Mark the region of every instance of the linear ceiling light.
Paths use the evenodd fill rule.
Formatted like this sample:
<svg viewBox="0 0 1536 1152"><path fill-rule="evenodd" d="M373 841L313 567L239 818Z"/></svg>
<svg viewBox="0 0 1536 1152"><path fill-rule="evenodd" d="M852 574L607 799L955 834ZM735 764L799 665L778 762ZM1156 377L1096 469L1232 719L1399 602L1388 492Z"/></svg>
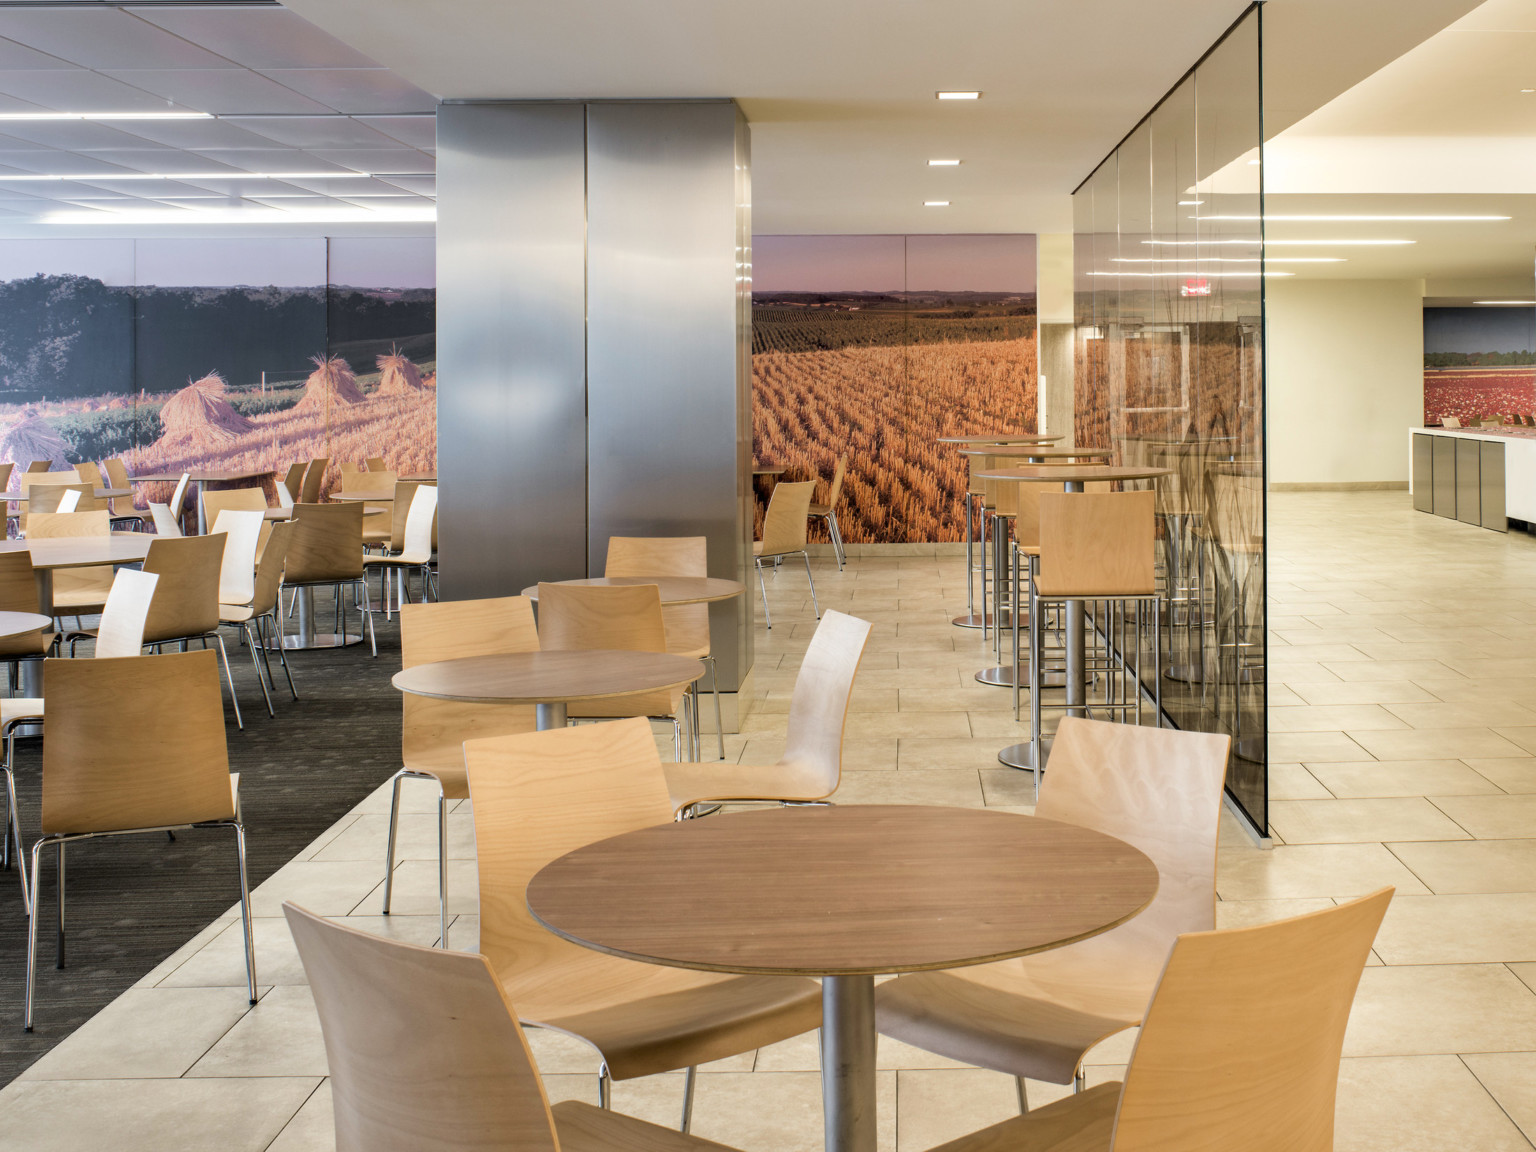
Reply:
<svg viewBox="0 0 1536 1152"><path fill-rule="evenodd" d="M1335 257L1272 257L1267 259L1267 263L1324 263L1345 262L1345 258ZM1166 257L1136 258L1113 258L1110 262L1123 263L1166 263L1172 260L1188 260L1189 256L1177 256L1171 255ZM1211 262L1256 264L1260 262L1261 257L1196 257L1202 264Z"/></svg>
<svg viewBox="0 0 1536 1152"><path fill-rule="evenodd" d="M950 201L946 200L931 200L923 202L925 207L943 207L950 206Z"/></svg>
<svg viewBox="0 0 1536 1152"><path fill-rule="evenodd" d="M1202 200L1187 200L1178 202L1178 206L1202 206L1205 202Z"/></svg>
<svg viewBox="0 0 1536 1152"><path fill-rule="evenodd" d="M54 225L177 225L308 224L350 223L431 223L436 221L436 208L432 206L391 208L380 210L357 208L282 209L272 208L222 209L133 209L119 212L93 209L56 211L44 214L40 219L42 223Z"/></svg>
<svg viewBox="0 0 1536 1152"><path fill-rule="evenodd" d="M928 166L943 167L959 166L961 162L959 159L931 159L927 161Z"/></svg>
<svg viewBox="0 0 1536 1152"><path fill-rule="evenodd" d="M103 120L126 121L181 120L194 119L212 119L214 115L204 112L95 112L79 113L57 112L24 112L20 113L0 113L0 121L99 121Z"/></svg>
<svg viewBox="0 0 1536 1152"><path fill-rule="evenodd" d="M1267 239L1262 241L1256 238L1244 239L1208 239L1178 240L1148 239L1140 242L1145 245L1156 246L1190 246L1199 247L1221 245L1239 245L1271 247L1288 246L1395 246L1416 244L1415 240L1399 239L1323 239L1313 240L1291 239Z"/></svg>
<svg viewBox="0 0 1536 1152"><path fill-rule="evenodd" d="M140 173L136 172L71 174L0 174L0 184L19 182L65 182L100 183L123 181L149 181L279 180L364 179L381 175L366 172L344 171L340 172L299 172L277 173L235 172L188 173ZM392 173L391 176L431 176L433 173Z"/></svg>
<svg viewBox="0 0 1536 1152"><path fill-rule="evenodd" d="M1275 221L1292 222L1489 222L1510 220L1511 216L1503 215L1277 215L1267 214L1261 218L1267 222ZM1261 217L1254 215L1206 215L1189 218L1204 221L1259 221Z"/></svg>
<svg viewBox="0 0 1536 1152"><path fill-rule="evenodd" d="M1228 278L1232 277L1255 278L1259 275L1258 268L1240 271L1206 271L1199 269L1190 269L1181 271L1133 272L1112 272L1090 271L1088 276L1122 278L1183 278L1194 276L1209 278ZM1271 277L1283 277L1294 276L1294 273L1282 271L1266 271L1263 275Z"/></svg>
<svg viewBox="0 0 1536 1152"><path fill-rule="evenodd" d="M978 91L937 91L936 98L940 100L977 100L981 98L982 93Z"/></svg>
<svg viewBox="0 0 1536 1152"><path fill-rule="evenodd" d="M1476 305L1493 306L1529 306L1536 305L1536 300L1477 300L1472 302Z"/></svg>

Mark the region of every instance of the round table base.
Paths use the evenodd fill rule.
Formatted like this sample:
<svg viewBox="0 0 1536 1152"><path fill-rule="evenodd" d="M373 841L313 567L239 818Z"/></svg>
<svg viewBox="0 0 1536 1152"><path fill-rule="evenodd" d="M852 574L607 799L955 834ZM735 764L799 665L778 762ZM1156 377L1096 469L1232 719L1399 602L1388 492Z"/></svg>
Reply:
<svg viewBox="0 0 1536 1152"><path fill-rule="evenodd" d="M1031 743L1025 742L1004 747L998 754L998 761L1004 766L1021 770L1033 770L1034 766ZM1051 737L1043 737L1041 742L1042 750L1042 772L1048 762L1053 741Z"/></svg>
<svg viewBox="0 0 1536 1152"><path fill-rule="evenodd" d="M1233 753L1238 758L1251 763L1264 763L1266 759L1266 749L1264 737L1247 737L1235 741L1233 745Z"/></svg>
<svg viewBox="0 0 1536 1152"><path fill-rule="evenodd" d="M971 613L953 618L952 624L959 627L977 629L991 626L993 622L993 616L989 613L984 615L977 613Z"/></svg>
<svg viewBox="0 0 1536 1152"><path fill-rule="evenodd" d="M975 680L979 683L990 686L1011 687L1015 684L1015 674L1013 668L1006 666L998 666L978 671L975 675Z"/></svg>
<svg viewBox="0 0 1536 1152"><path fill-rule="evenodd" d="M1204 669L1197 665L1173 665L1166 669L1164 674L1167 679L1183 683L1197 684L1205 681Z"/></svg>
<svg viewBox="0 0 1536 1152"><path fill-rule="evenodd" d="M288 651L343 647L361 643L365 637L360 635L324 633L316 633L307 638L301 635L286 635L277 640L268 641L264 647L274 651L280 647Z"/></svg>

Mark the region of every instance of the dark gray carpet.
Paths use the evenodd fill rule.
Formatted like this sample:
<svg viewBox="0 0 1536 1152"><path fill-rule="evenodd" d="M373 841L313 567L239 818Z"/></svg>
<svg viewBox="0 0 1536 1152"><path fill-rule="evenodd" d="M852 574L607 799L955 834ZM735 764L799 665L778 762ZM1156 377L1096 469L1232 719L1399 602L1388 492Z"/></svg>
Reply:
<svg viewBox="0 0 1536 1152"><path fill-rule="evenodd" d="M180 831L174 844L164 834L111 838L70 847L67 868L67 968L54 968L55 874L51 852L45 852L40 894L39 961L34 1033L22 1031L26 927L17 871L0 872L0 1084L7 1083L239 899L233 835L226 831ZM241 774L241 798L247 830L250 884L257 886L400 767L400 697L388 681L400 667L398 627L379 618L379 659L371 659L367 645L289 654L300 698L294 703L274 659L276 720L268 718L248 653L225 631L247 728L239 732L225 700L230 767ZM18 742L17 777L25 846L38 837L41 741Z"/></svg>

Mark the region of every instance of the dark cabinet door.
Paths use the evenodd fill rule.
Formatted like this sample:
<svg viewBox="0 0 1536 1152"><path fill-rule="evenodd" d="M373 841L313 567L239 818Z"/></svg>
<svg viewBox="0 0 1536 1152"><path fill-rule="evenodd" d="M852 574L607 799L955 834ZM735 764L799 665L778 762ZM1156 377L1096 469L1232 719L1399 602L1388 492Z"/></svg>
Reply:
<svg viewBox="0 0 1536 1152"><path fill-rule="evenodd" d="M1480 443L1480 522L1483 527L1499 531L1508 531L1505 507L1505 444L1485 441Z"/></svg>
<svg viewBox="0 0 1536 1152"><path fill-rule="evenodd" d="M1433 463L1433 489L1434 495L1433 512L1438 515L1453 518L1457 516L1456 503L1457 490L1456 483L1456 439L1448 436L1435 436L1434 440Z"/></svg>
<svg viewBox="0 0 1536 1152"><path fill-rule="evenodd" d="M1424 512L1434 512L1433 464L1433 451L1435 438L1428 435L1416 434L1412 438L1412 474L1413 504L1416 510Z"/></svg>

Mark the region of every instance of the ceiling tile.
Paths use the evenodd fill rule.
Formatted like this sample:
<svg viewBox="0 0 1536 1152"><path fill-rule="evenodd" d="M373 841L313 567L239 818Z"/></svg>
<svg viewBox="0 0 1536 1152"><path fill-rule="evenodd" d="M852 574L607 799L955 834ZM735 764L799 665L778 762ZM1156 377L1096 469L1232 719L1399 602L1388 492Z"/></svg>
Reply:
<svg viewBox="0 0 1536 1152"><path fill-rule="evenodd" d="M70 68L76 66L69 62L25 46L10 40L0 39L0 69L11 69L20 70Z"/></svg>
<svg viewBox="0 0 1536 1152"><path fill-rule="evenodd" d="M243 66L256 69L377 67L375 62L291 12L275 6L267 8L191 9L146 8L130 9L134 15L207 48Z"/></svg>
<svg viewBox="0 0 1536 1152"><path fill-rule="evenodd" d="M241 113L323 113L331 109L256 73L241 69L181 70L111 71L107 75L193 109L218 114ZM8 90L0 77L0 92ZM47 73L27 74L13 73L9 75L48 75Z"/></svg>
<svg viewBox="0 0 1536 1152"><path fill-rule="evenodd" d="M381 181L385 183L424 196L435 197L436 193L435 177L423 176L390 176Z"/></svg>
<svg viewBox="0 0 1536 1152"><path fill-rule="evenodd" d="M396 187L384 181L371 179L317 180L296 180L291 182L295 187L336 197L388 193L399 191Z"/></svg>
<svg viewBox="0 0 1536 1152"><path fill-rule="evenodd" d="M0 71L0 93L18 98L45 109L68 112L202 110L187 105L179 109L167 103L165 93L156 94L101 74L77 70ZM251 74L231 71L234 76Z"/></svg>
<svg viewBox="0 0 1536 1152"><path fill-rule="evenodd" d="M137 171L143 169L128 169L121 165L113 164L98 158L54 150L31 152L11 152L8 161L9 166L20 171L38 174L106 175Z"/></svg>
<svg viewBox="0 0 1536 1152"><path fill-rule="evenodd" d="M320 148L308 150L314 155L324 160L359 171L386 173L419 174L436 172L434 158L416 150L404 148L361 149L328 149Z"/></svg>
<svg viewBox="0 0 1536 1152"><path fill-rule="evenodd" d="M178 148L191 149L219 148L234 149L251 147L268 148L274 143L271 139L250 132L226 119L201 119L196 120L138 121L114 123L115 130L150 142ZM7 131L5 122L0 122L0 131Z"/></svg>
<svg viewBox="0 0 1536 1152"><path fill-rule="evenodd" d="M212 68L230 66L226 60L120 9L103 5L73 8L7 9L0 13L0 35L26 46L88 68Z"/></svg>
<svg viewBox="0 0 1536 1152"><path fill-rule="evenodd" d="M90 150L161 146L107 124L87 121L0 121L0 132L9 137L30 142L39 146L73 151L86 149Z"/></svg>
<svg viewBox="0 0 1536 1152"><path fill-rule="evenodd" d="M220 172L228 169L233 175L249 169L249 165L234 165L220 159L170 148L147 147L139 149L102 150L78 153L80 157L88 161L100 161L136 172ZM96 170L75 168L74 171L92 171Z"/></svg>
<svg viewBox="0 0 1536 1152"><path fill-rule="evenodd" d="M338 111L353 113L427 112L435 110L436 102L433 97L386 68L357 68L353 69L309 69L261 70L263 74Z"/></svg>
<svg viewBox="0 0 1536 1152"><path fill-rule="evenodd" d="M436 120L434 116L368 116L358 117L361 122L411 147L431 152L436 150Z"/></svg>
<svg viewBox="0 0 1536 1152"><path fill-rule="evenodd" d="M303 151L269 145L265 148L219 149L202 149L187 154L191 159L189 170L201 164L201 170L217 170L224 167L251 173L270 172L323 172L345 167L329 162L323 162Z"/></svg>
<svg viewBox="0 0 1536 1152"><path fill-rule="evenodd" d="M374 148L395 146L396 141L358 121L344 116L231 117L226 121L275 141L302 148Z"/></svg>

